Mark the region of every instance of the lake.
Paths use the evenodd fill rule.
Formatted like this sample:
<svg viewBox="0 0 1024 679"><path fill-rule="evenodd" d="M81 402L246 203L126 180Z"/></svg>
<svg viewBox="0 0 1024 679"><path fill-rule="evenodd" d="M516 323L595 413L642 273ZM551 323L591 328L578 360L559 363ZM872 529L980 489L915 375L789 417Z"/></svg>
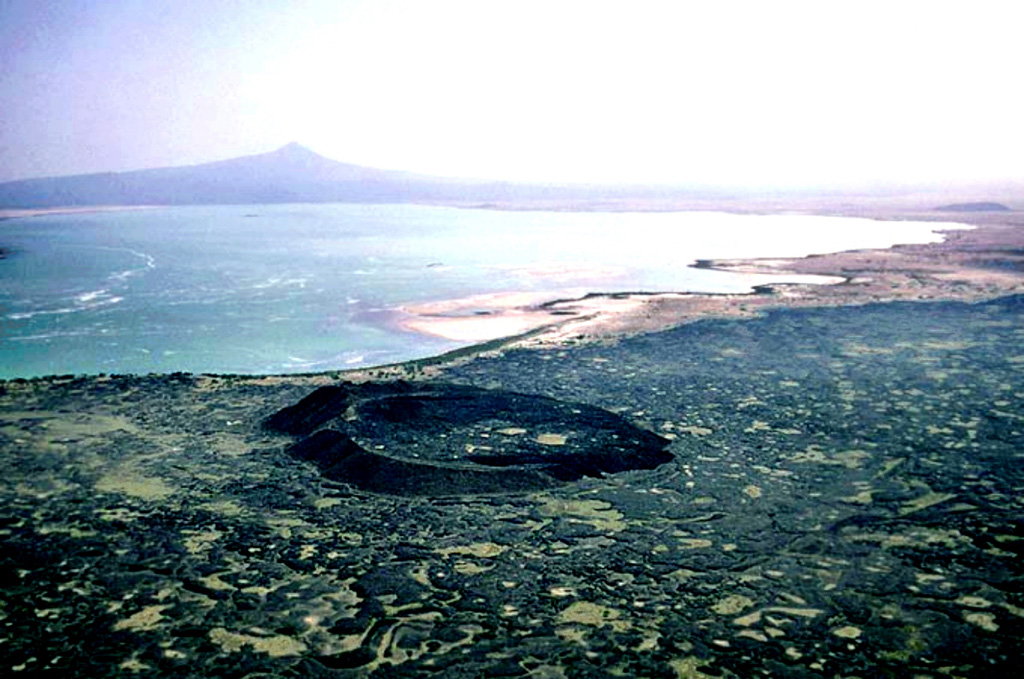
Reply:
<svg viewBox="0 0 1024 679"><path fill-rule="evenodd" d="M291 373L362 367L420 358L463 346L456 342L401 330L396 322L400 305L503 292L549 293L552 299L592 292L661 291L740 293L754 285L776 281L814 282L814 277L749 275L692 268L695 259L792 256L942 240L935 230L963 226L931 222L879 222L855 218L711 213L588 213L473 210L430 206L329 204L325 205L203 206L39 216L0 221L0 245L9 255L0 261L0 379L51 374L142 373L158 372Z"/></svg>

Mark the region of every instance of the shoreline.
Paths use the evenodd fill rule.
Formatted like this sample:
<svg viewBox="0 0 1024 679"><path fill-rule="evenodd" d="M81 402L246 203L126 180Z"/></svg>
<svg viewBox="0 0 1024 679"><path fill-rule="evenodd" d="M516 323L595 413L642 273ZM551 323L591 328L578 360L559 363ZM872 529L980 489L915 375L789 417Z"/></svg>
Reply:
<svg viewBox="0 0 1024 679"><path fill-rule="evenodd" d="M156 209L167 206L153 205L110 205L108 206L89 206L49 208L0 208L0 221L14 219L29 218L43 216L74 214L84 214L106 212L114 212Z"/></svg>
<svg viewBox="0 0 1024 679"><path fill-rule="evenodd" d="M389 364L306 373L202 375L254 381L318 383L324 380L389 378L436 372L445 365L512 348L555 348L645 334L711 318L749 318L770 310L789 307L842 306L891 301L980 301L1024 292L1024 211L949 214L912 207L849 206L845 209L778 207L759 214L800 214L873 219L883 221L948 221L952 218L972 228L939 230L943 241L917 244L898 244L886 249L863 249L788 258L701 259L689 267L747 274L818 276L835 279L829 283L773 283L755 286L747 293L642 292L589 292L573 297L550 299L551 293L512 292L487 294L398 307L395 325L402 329L473 343L435 356ZM157 206L107 206L37 210L31 215L145 209ZM737 207L718 204L715 211ZM54 375L23 379L53 379Z"/></svg>
<svg viewBox="0 0 1024 679"><path fill-rule="evenodd" d="M418 375L435 376L447 365L460 365L475 356L492 355L508 349L555 349L651 333L703 320L752 318L774 309L849 306L900 301L947 301L980 302L1024 292L1024 212L1013 212L956 214L957 221L973 228L938 231L943 241L918 244L898 244L886 249L863 249L788 258L704 259L693 265L701 268L742 273L830 276L840 280L831 284L776 283L758 286L744 294L667 292L589 293L578 298L553 300L529 307L511 309L508 325L517 331L427 359L332 373L350 379L402 378ZM950 215L898 209L850 210L803 213L868 218L886 221L949 221ZM442 311L457 308L456 300L438 301L434 317L399 320L406 328L431 326L446 331L494 319L440 315Z"/></svg>
<svg viewBox="0 0 1024 679"><path fill-rule="evenodd" d="M8 510L1 563L12 584L1 594L10 666L71 676L221 676L242 668L252 676L574 676L581 666L596 676L820 676L824 666L873 675L984 676L1020 655L1024 582L1020 448L1024 296L987 304L881 304L775 313L739 322L707 322L634 338L580 345L575 338L545 351L503 351L543 333L479 345L398 367L375 384L352 386L353 374L263 377L168 374L49 378L0 384L0 498ZM1021 223L1003 230L1010 245L994 246L995 232L949 245L955 256L982 261L943 262L936 247L924 249L925 262L967 271L988 261L1022 278ZM858 253L882 263L911 256L903 250ZM582 478L560 471L593 466Z"/></svg>
<svg viewBox="0 0 1024 679"><path fill-rule="evenodd" d="M591 292L537 302L544 294L508 292L400 306L397 311L405 316L395 323L401 329L459 341L492 341L529 332L540 344L558 344L574 333L588 340L653 331L710 316L748 316L750 305L762 309L784 306L830 305L916 298L982 299L1022 291L1018 277L974 270L965 262L956 270L937 272L935 260L947 261L956 251L956 234L975 233L974 241L990 241L992 224L981 224L967 216L961 221L970 228L938 230L944 239L934 243L898 244L886 249L862 249L785 258L701 259L688 266L699 269L767 276L821 277L817 282L779 281L751 285L749 293L710 293L679 291L647 291ZM900 273L915 279L918 290L910 290L888 264L895 256L911 260L909 269ZM941 276L970 279L966 285L944 286ZM919 215L894 215L892 219L920 219ZM934 278L925 282L920 278L931 273Z"/></svg>
<svg viewBox="0 0 1024 679"><path fill-rule="evenodd" d="M558 343L574 333L579 339L598 340L656 331L710 317L748 317L767 310L786 307L840 306L892 301L978 301L1024 292L1024 258L1019 247L1024 243L1024 233L1013 233L1014 226L1024 226L1024 218L1018 223L996 224L978 223L968 217L963 220L976 228L969 230L944 232L945 239L938 243L899 245L887 249L857 250L795 258L737 259L705 260L701 265L709 269L742 273L799 274L833 276L842 280L832 285L817 285L778 283L762 286L751 293L739 295L671 294L650 296L638 313L617 318L598 318L588 322L569 323L537 338L539 343Z"/></svg>
<svg viewBox="0 0 1024 679"><path fill-rule="evenodd" d="M707 266L833 271L846 281L832 286L766 286L748 295L619 295L632 311L533 331L379 369L295 375L68 375L0 382L0 498L7 509L1 564L11 583L0 596L11 668L73 676L220 676L241 669L253 676L576 676L579 667L599 676L821 676L826 667L850 674L986 677L1020 656L1024 582L1022 410L1024 306L1024 279L1024 211L931 244L799 258L708 261ZM577 300L555 300L539 306L557 311ZM988 304L933 303L1002 297ZM641 446L651 464L631 464Z"/></svg>

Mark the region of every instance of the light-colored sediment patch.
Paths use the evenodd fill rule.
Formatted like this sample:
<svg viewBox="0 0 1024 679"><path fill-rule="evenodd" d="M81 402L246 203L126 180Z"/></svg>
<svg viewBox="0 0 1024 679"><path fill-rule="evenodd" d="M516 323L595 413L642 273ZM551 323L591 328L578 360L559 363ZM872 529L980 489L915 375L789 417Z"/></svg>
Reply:
<svg viewBox="0 0 1024 679"><path fill-rule="evenodd" d="M999 626L996 620L995 615L991 613L971 612L964 612L963 616L966 621L988 632L995 632L999 630Z"/></svg>
<svg viewBox="0 0 1024 679"><path fill-rule="evenodd" d="M909 501L903 503L899 511L900 516L904 516L921 511L955 498L957 494L947 493L928 492L924 495Z"/></svg>
<svg viewBox="0 0 1024 679"><path fill-rule="evenodd" d="M246 510L239 504L231 500L214 500L216 501L205 502L200 505L201 509L229 517L236 517L245 514Z"/></svg>
<svg viewBox="0 0 1024 679"><path fill-rule="evenodd" d="M479 558L493 558L507 551L508 547L491 542L483 542L436 549L435 552L444 556L457 555L471 556Z"/></svg>
<svg viewBox="0 0 1024 679"><path fill-rule="evenodd" d="M236 589L234 586L224 581L220 578L220 574L214 574L199 578L199 582L211 590L216 591L232 591Z"/></svg>
<svg viewBox="0 0 1024 679"><path fill-rule="evenodd" d="M563 320L538 306L559 297L558 293L505 292L403 306L398 310L405 315L398 323L403 329L457 341L478 342L523 334L531 330Z"/></svg>
<svg viewBox="0 0 1024 679"><path fill-rule="evenodd" d="M763 617L763 613L759 610L754 612L737 618L731 622L735 625L744 627L748 627L760 623Z"/></svg>
<svg viewBox="0 0 1024 679"><path fill-rule="evenodd" d="M843 626L833 629L831 632L834 636L845 639L858 639L862 634L862 629L852 626Z"/></svg>
<svg viewBox="0 0 1024 679"><path fill-rule="evenodd" d="M795 453L787 458L786 462L802 464L813 463L832 466L841 466L850 469L856 469L861 467L864 460L871 455L865 451L859 450L837 451L825 451L812 444L808 449Z"/></svg>
<svg viewBox="0 0 1024 679"><path fill-rule="evenodd" d="M876 479L887 475L906 461L906 458L893 458L885 461L879 471L875 476Z"/></svg>
<svg viewBox="0 0 1024 679"><path fill-rule="evenodd" d="M775 627L770 633L772 637L782 636L786 633L776 628L793 621L785 618L813 618L823 614L824 610L803 606L771 606L753 611L731 621L733 625L744 627L750 627L759 623L766 617ZM712 611L720 615L734 615L753 605L753 601L740 595L725 598L712 607Z"/></svg>
<svg viewBox="0 0 1024 679"><path fill-rule="evenodd" d="M853 533L843 536L845 540L856 542L874 542L885 548L904 547L926 547L943 546L951 548L970 543L970 539L957 530L950 529L915 528L902 533Z"/></svg>
<svg viewBox="0 0 1024 679"><path fill-rule="evenodd" d="M622 513L612 508L611 504L602 500L565 500L550 498L538 509L542 515L553 517L562 516L571 522L588 523L597 529L612 532L620 532L626 528Z"/></svg>
<svg viewBox="0 0 1024 679"><path fill-rule="evenodd" d="M517 336L536 329L554 321L549 317L542 318L535 314L530 314L509 312L500 316L448 318L414 318L403 320L400 324L403 329L424 334L460 342L483 342L501 338Z"/></svg>
<svg viewBox="0 0 1024 679"><path fill-rule="evenodd" d="M151 671L152 667L133 657L120 663L119 668L123 670L131 672L134 674Z"/></svg>
<svg viewBox="0 0 1024 679"><path fill-rule="evenodd" d="M186 549L190 554L198 556L212 549L212 544L224 536L220 531L214 530L188 530L181 532L184 538L183 543Z"/></svg>
<svg viewBox="0 0 1024 679"><path fill-rule="evenodd" d="M729 595L720 600L709 608L718 615L734 615L752 606L755 602L748 597L741 595Z"/></svg>
<svg viewBox="0 0 1024 679"><path fill-rule="evenodd" d="M714 675L703 672L702 668L707 667L708 663L694 656L689 657L673 659L669 661L669 665L676 674L677 679L717 679L718 675Z"/></svg>
<svg viewBox="0 0 1024 679"><path fill-rule="evenodd" d="M114 432L139 433L138 427L125 417L121 416L90 413L80 413L73 415L68 415L60 413L47 413L47 420L45 424L46 435L52 439L82 438L106 435ZM13 413L24 417L33 417L33 413ZM39 417L41 413L35 412L34 417Z"/></svg>
<svg viewBox="0 0 1024 679"><path fill-rule="evenodd" d="M479 342L520 335L546 326L574 327L575 323L601 319L603 323L613 317L635 313L645 305L648 295L615 295L584 297L585 290L539 293L506 293L470 297L402 307L399 311L405 315L398 322L403 329L457 341Z"/></svg>
<svg viewBox="0 0 1024 679"><path fill-rule="evenodd" d="M875 489L867 489L852 495L838 498L843 502L851 504L860 504L865 505L873 503L873 494L879 491Z"/></svg>
<svg viewBox="0 0 1024 679"><path fill-rule="evenodd" d="M761 610L762 612L769 613L775 613L785 615L792 617L813 618L825 613L820 609L805 607L796 607L772 606Z"/></svg>
<svg viewBox="0 0 1024 679"><path fill-rule="evenodd" d="M127 630L137 632L152 630L159 626L160 622L163 618L162 611L172 607L169 605L151 605L137 612L128 618L117 621L113 627L114 631Z"/></svg>
<svg viewBox="0 0 1024 679"><path fill-rule="evenodd" d="M587 601L576 601L559 613L557 620L559 624L576 624L594 627L610 627L615 631L624 631L630 628L629 623L621 619L621 612L613 608Z"/></svg>
<svg viewBox="0 0 1024 679"><path fill-rule="evenodd" d="M98 532L87 528L83 529L76 526L64 524L44 524L37 529L40 535L62 534L74 538L82 538L95 536Z"/></svg>
<svg viewBox="0 0 1024 679"><path fill-rule="evenodd" d="M209 634L210 640L221 647L224 652L237 652L246 646L252 647L255 651L267 654L272 657L298 656L307 650L307 645L300 640L286 635L255 636L231 632L222 627L211 629Z"/></svg>
<svg viewBox="0 0 1024 679"><path fill-rule="evenodd" d="M99 492L115 492L150 501L159 501L172 496L176 491L162 479L144 475L139 470L125 464L105 474L98 479L94 488Z"/></svg>
<svg viewBox="0 0 1024 679"><path fill-rule="evenodd" d="M454 563L452 567L455 572L461 575L478 575L494 569L493 565L484 566L469 561L459 560Z"/></svg>
<svg viewBox="0 0 1024 679"><path fill-rule="evenodd" d="M409 314L428 317L500 312L518 308L527 308L540 304L557 297L557 293L549 292L502 292L475 295L459 298L404 305L399 310Z"/></svg>
<svg viewBox="0 0 1024 679"><path fill-rule="evenodd" d="M755 485L751 484L743 488L742 492L747 496L752 499L757 499L763 497L763 490L759 487Z"/></svg>

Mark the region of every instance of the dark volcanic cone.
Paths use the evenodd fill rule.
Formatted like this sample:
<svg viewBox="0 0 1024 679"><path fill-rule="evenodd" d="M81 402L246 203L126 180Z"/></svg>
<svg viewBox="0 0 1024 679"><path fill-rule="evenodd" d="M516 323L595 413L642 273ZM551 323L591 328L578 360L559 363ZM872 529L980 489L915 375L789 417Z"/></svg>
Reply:
<svg viewBox="0 0 1024 679"><path fill-rule="evenodd" d="M532 395L437 383L420 385L398 382L324 387L268 418L263 425L274 432L306 436L287 450L294 457L315 463L325 477L373 492L406 495L457 495L531 491L589 477L640 469L652 469L673 459L666 439L639 428L613 413L596 407Z"/></svg>

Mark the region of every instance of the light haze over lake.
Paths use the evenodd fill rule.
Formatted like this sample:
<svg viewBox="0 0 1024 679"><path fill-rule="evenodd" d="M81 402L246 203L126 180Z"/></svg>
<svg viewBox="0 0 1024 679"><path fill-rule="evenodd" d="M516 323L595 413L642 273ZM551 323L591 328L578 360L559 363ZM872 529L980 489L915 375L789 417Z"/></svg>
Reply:
<svg viewBox="0 0 1024 679"><path fill-rule="evenodd" d="M933 222L883 222L837 217L736 215L717 213L614 213L508 212L408 205L342 205L204 206L45 216L0 222L0 242L12 252L0 265L0 379L53 374L170 372L265 373L305 372L360 367L425 357L463 344L398 330L395 322L399 305L490 293L525 291L549 293L551 299L594 292L641 291L745 292L760 282L812 280L799 276L752 276L691 268L695 259L792 256L940 240L935 230L960 226Z"/></svg>

